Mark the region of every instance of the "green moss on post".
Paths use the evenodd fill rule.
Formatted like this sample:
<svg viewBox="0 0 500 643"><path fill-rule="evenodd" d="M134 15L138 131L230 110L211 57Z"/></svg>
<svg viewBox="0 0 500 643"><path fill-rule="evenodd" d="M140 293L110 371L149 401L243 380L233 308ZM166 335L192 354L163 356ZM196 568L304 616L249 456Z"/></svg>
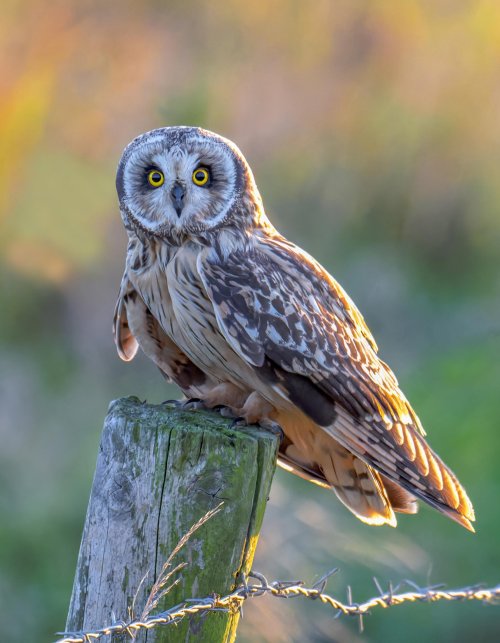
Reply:
<svg viewBox="0 0 500 643"><path fill-rule="evenodd" d="M135 597L135 616L140 616L150 590L165 561L180 539L205 513L223 501L223 509L193 535L173 563L184 561L188 564L180 573L181 580L158 607L158 611L177 604L186 598L228 593L236 587L242 573L250 570L276 463L277 437L256 428L230 429L230 422L213 413L194 411L183 411L169 407L143 404L134 397L112 402L104 426L82 540L66 628L70 631L95 629L121 619L127 620ZM163 627L138 634L135 640L153 642L193 640L218 643L234 640L239 615L218 612L187 618L177 625ZM140 586L142 577L147 573L146 581Z"/></svg>

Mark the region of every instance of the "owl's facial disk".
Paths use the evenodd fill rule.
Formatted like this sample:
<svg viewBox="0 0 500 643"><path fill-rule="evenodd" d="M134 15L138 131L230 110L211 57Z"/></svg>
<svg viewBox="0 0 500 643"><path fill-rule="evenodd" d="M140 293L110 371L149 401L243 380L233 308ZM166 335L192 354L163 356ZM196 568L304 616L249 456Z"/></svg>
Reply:
<svg viewBox="0 0 500 643"><path fill-rule="evenodd" d="M167 238L199 234L222 225L248 182L248 175L246 163L238 150L229 141L198 128L171 127L152 131L137 138L127 147L120 162L117 175L117 188L123 220L155 235Z"/></svg>

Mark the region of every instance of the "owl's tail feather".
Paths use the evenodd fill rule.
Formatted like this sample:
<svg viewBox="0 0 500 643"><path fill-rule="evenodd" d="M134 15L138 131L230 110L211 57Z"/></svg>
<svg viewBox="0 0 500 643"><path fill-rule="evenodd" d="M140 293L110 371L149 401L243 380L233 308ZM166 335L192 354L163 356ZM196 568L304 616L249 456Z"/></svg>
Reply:
<svg viewBox="0 0 500 643"><path fill-rule="evenodd" d="M423 437L412 425L397 423L389 426L380 422L374 422L368 427L359 422L355 422L347 413L340 409L336 423L325 429L337 440L343 444L351 451L366 459L394 484L386 486L403 488L412 495L424 501L473 533L474 509L464 489L454 474L432 450ZM376 437L378 441L371 441L369 436Z"/></svg>
<svg viewBox="0 0 500 643"><path fill-rule="evenodd" d="M287 428L286 439L281 445L278 463L287 470L321 486L332 488L343 504L363 522L373 525L396 525L395 512L412 514L418 511L417 500L421 499L467 529L473 531L474 512L471 503L456 477L429 447L421 436L413 434L413 442L418 444L420 458L415 462L409 459L405 469L390 449L373 449L370 458L381 464L376 467L367 463L354 453L356 449L367 452L370 445L364 445L357 425L351 421L350 432L345 431L341 436L347 443L346 447L332 436L321 432L310 432L309 440L300 442L301 434L287 417L279 417L278 422ZM434 479L439 473L441 477L441 487ZM393 462L394 474L386 462ZM425 473L434 475L431 480ZM376 471L380 467L384 473Z"/></svg>
<svg viewBox="0 0 500 643"><path fill-rule="evenodd" d="M418 510L416 500L412 495L381 476L374 469L346 450L338 443L333 450L328 448L318 457L315 464L309 466L301 462L293 447L281 452L277 463L286 470L325 488L333 489L340 501L359 519L367 524L396 526L397 522L393 512L414 513Z"/></svg>
<svg viewBox="0 0 500 643"><path fill-rule="evenodd" d="M322 455L320 465L322 471L327 481L343 504L362 521L371 525L381 525L386 524L395 527L397 523L391 502L380 476L377 472L338 444L334 451L330 449Z"/></svg>
<svg viewBox="0 0 500 643"><path fill-rule="evenodd" d="M334 455L326 453L327 462L322 463L322 470L326 479L344 505L362 521L371 525L380 525L385 524L396 526L395 512L411 514L417 513L418 509L417 499L413 494L385 476L381 474L348 451L343 456L339 456L339 447L336 447ZM474 532L471 521L459 511L431 497L425 497L426 502L444 514L470 531Z"/></svg>
<svg viewBox="0 0 500 643"><path fill-rule="evenodd" d="M379 475L384 486L390 502L394 511L399 513L414 514L418 512L418 505L416 497L383 475Z"/></svg>

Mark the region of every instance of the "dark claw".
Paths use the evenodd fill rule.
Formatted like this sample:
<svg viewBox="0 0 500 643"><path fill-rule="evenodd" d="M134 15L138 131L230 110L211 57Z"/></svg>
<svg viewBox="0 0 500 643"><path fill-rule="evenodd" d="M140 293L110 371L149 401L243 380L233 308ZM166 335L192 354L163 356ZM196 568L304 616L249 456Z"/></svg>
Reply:
<svg viewBox="0 0 500 643"><path fill-rule="evenodd" d="M185 401L183 405L183 409L188 410L206 410L207 408L202 400L198 398L192 398L186 401Z"/></svg>
<svg viewBox="0 0 500 643"><path fill-rule="evenodd" d="M280 444L281 445L283 441L285 436L284 432L282 428L279 424L271 420L267 420L262 423L258 425L264 430L268 431L279 438Z"/></svg>
<svg viewBox="0 0 500 643"><path fill-rule="evenodd" d="M176 408L184 410L202 409L206 408L203 401L199 398L192 398L185 400L167 400L161 404L168 404L172 405Z"/></svg>
<svg viewBox="0 0 500 643"><path fill-rule="evenodd" d="M216 405L210 409L220 414L222 417L227 418L233 419L235 416L234 412L227 406L226 405L220 404L221 405Z"/></svg>
<svg viewBox="0 0 500 643"><path fill-rule="evenodd" d="M285 437L284 431L279 424L271 420L264 420L254 425L248 425L244 417L237 417L233 419L230 428L244 428L250 426L255 426L274 435L278 437L281 445Z"/></svg>
<svg viewBox="0 0 500 643"><path fill-rule="evenodd" d="M247 426L245 419L242 417L238 417L234 418L230 425L230 429L236 428L240 428L244 426Z"/></svg>
<svg viewBox="0 0 500 643"><path fill-rule="evenodd" d="M235 418L235 414L231 409L230 407L226 406L222 406L222 408L220 408L219 412L222 417L230 419L234 419Z"/></svg>
<svg viewBox="0 0 500 643"><path fill-rule="evenodd" d="M164 401L160 404L165 405L170 405L175 407L178 408L182 406L184 402L180 400L170 399Z"/></svg>

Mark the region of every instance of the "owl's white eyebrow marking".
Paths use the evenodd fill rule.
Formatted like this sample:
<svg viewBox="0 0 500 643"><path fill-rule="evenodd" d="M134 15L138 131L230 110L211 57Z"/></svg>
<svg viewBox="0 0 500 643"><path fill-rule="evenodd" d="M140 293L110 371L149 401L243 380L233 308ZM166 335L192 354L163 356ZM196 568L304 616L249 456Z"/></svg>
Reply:
<svg viewBox="0 0 500 643"><path fill-rule="evenodd" d="M169 153L174 160L180 160L188 157L190 153L177 146L176 146L172 148L170 148Z"/></svg>

